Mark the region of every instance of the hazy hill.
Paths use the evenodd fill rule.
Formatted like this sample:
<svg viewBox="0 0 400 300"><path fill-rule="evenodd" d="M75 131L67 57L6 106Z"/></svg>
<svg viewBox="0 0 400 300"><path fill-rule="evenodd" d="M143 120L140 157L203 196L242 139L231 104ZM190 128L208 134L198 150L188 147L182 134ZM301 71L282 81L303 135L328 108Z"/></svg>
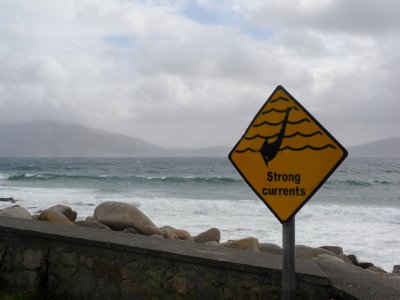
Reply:
<svg viewBox="0 0 400 300"><path fill-rule="evenodd" d="M79 125L46 121L34 121L34 122L15 124L1 124L0 129L0 156L106 156L154 155L160 155L164 154L166 150L161 147L143 140L98 129L94 129Z"/></svg>
<svg viewBox="0 0 400 300"><path fill-rule="evenodd" d="M359 157L400 157L400 138L387 138L389 139L384 139L376 141L371 142L357 146L347 148L350 156Z"/></svg>
<svg viewBox="0 0 400 300"><path fill-rule="evenodd" d="M196 149L187 149L181 148L171 149L167 149L144 140L99 129L89 128L81 125L48 121L34 121L34 122L11 124L1 124L0 129L0 156L4 157L11 156L134 156L138 155L159 156L227 156L231 148L229 147L212 147ZM348 148L349 156L366 157L400 157L400 138L390 138L376 141Z"/></svg>

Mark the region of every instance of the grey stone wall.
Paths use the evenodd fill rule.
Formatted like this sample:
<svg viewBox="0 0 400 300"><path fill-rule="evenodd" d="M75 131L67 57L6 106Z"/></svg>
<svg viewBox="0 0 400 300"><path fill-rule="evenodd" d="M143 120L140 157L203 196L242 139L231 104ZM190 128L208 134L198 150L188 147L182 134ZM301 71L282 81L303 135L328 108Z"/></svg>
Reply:
<svg viewBox="0 0 400 300"><path fill-rule="evenodd" d="M2 286L26 289L33 288L76 299L280 299L281 293L281 256L272 255L199 244L186 241L167 240L119 232L113 232L76 226L6 218L0 218L0 278ZM329 277L312 261L297 259L296 264L297 295L299 299L329 299L341 297L351 299L349 295L339 291L330 285Z"/></svg>

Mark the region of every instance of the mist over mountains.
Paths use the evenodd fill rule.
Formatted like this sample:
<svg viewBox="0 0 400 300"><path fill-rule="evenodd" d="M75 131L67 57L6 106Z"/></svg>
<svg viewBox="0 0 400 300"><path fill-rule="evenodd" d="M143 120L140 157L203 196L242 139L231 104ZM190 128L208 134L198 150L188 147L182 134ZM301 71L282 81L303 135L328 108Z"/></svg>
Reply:
<svg viewBox="0 0 400 300"><path fill-rule="evenodd" d="M33 121L33 122L9 124L1 124L0 129L0 157L37 156L227 156L231 148L222 146L218 147L210 147L198 149L188 149L182 148L168 149L141 139L104 130L91 128L81 125L69 123L63 123L52 121ZM393 138L391 139L386 139L348 148L349 156L370 157L400 157L400 138Z"/></svg>
<svg viewBox="0 0 400 300"><path fill-rule="evenodd" d="M34 121L34 122L15 124L2 124L0 127L0 156L120 156L143 155L159 155L167 151L164 148L141 139L114 133L105 130L89 128L81 125L48 121Z"/></svg>
<svg viewBox="0 0 400 300"><path fill-rule="evenodd" d="M356 157L400 157L400 138L386 138L388 139L383 139L356 146L349 148L349 155Z"/></svg>
<svg viewBox="0 0 400 300"><path fill-rule="evenodd" d="M1 124L0 129L0 157L39 156L145 156L226 156L230 150L226 147L211 147L196 149L186 149L182 148L168 149L141 139L108 131L107 130L90 128L85 126L76 124L51 121L33 121L33 122L9 124Z"/></svg>

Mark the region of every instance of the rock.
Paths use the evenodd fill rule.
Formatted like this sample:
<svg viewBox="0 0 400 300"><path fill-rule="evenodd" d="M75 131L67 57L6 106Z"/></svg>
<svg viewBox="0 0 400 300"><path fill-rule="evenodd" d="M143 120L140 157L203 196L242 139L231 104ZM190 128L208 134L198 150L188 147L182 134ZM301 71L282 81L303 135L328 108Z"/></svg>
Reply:
<svg viewBox="0 0 400 300"><path fill-rule="evenodd" d="M0 216L6 217L19 218L32 220L32 217L29 211L22 207L18 206L14 206L0 210Z"/></svg>
<svg viewBox="0 0 400 300"><path fill-rule="evenodd" d="M181 229L176 229L175 232L178 236L180 240L193 240L193 238L188 231Z"/></svg>
<svg viewBox="0 0 400 300"><path fill-rule="evenodd" d="M0 200L0 202L7 202L16 203L16 201L13 197L5 198L1 197Z"/></svg>
<svg viewBox="0 0 400 300"><path fill-rule="evenodd" d="M166 229L162 231L162 236L167 239L172 239L179 240L179 236L178 235L174 230Z"/></svg>
<svg viewBox="0 0 400 300"><path fill-rule="evenodd" d="M374 266L371 266L367 268L366 269L379 274L382 275L386 274L387 272L384 270L378 267L373 265Z"/></svg>
<svg viewBox="0 0 400 300"><path fill-rule="evenodd" d="M190 235L188 231L181 229L177 229L173 227L169 226L164 226L158 229L163 233L163 237L169 239L191 240L193 239L191 235Z"/></svg>
<svg viewBox="0 0 400 300"><path fill-rule="evenodd" d="M62 224L74 225L73 224L65 215L60 212L56 210L49 209L45 209L39 216L39 219L40 221L44 221Z"/></svg>
<svg viewBox="0 0 400 300"><path fill-rule="evenodd" d="M330 251L337 256L343 254L343 250L342 247L336 246L322 246L319 248L324 249Z"/></svg>
<svg viewBox="0 0 400 300"><path fill-rule="evenodd" d="M162 235L161 231L157 227L151 220L138 209L133 205L121 202L104 202L97 206L94 212L94 220L108 226L114 230L122 230L126 228L131 227L135 228L140 234L151 235L155 234Z"/></svg>
<svg viewBox="0 0 400 300"><path fill-rule="evenodd" d="M85 220L90 221L94 221L94 220L93 216L87 216L85 219Z"/></svg>
<svg viewBox="0 0 400 300"><path fill-rule="evenodd" d="M392 273L395 274L399 275L400 277L400 265L394 265Z"/></svg>
<svg viewBox="0 0 400 300"><path fill-rule="evenodd" d="M168 230L172 230L173 231L177 229L173 227L168 225L164 225L166 226L163 226L159 228L161 231Z"/></svg>
<svg viewBox="0 0 400 300"><path fill-rule="evenodd" d="M347 263L352 264L354 263L348 258L349 257L343 254L338 254L340 255L336 255L336 257L342 260Z"/></svg>
<svg viewBox="0 0 400 300"><path fill-rule="evenodd" d="M98 222L89 220L78 220L80 221L76 221L73 223L79 226L94 228L106 230L110 230L112 229L107 226Z"/></svg>
<svg viewBox="0 0 400 300"><path fill-rule="evenodd" d="M271 243L261 243L260 246L260 252L268 253L270 254L281 255L282 253L282 248L279 246L275 244Z"/></svg>
<svg viewBox="0 0 400 300"><path fill-rule="evenodd" d="M242 239L229 241L224 243L222 243L219 245L226 247L245 250L251 251L258 252L260 251L260 244L258 240L256 238L252 237Z"/></svg>
<svg viewBox="0 0 400 300"><path fill-rule="evenodd" d="M194 241L197 243L201 243L212 242L214 241L218 243L220 242L220 236L221 238L220 230L216 228L213 228L201 233L194 237Z"/></svg>
<svg viewBox="0 0 400 300"><path fill-rule="evenodd" d="M400 286L398 281L394 278L392 279L385 276L380 276L370 271L362 269L354 265L327 259L318 259L313 260L318 266L329 278L330 282L328 286L334 287L339 293L334 297L328 297L327 300L332 298L337 299L385 299L399 299Z"/></svg>
<svg viewBox="0 0 400 300"><path fill-rule="evenodd" d="M349 260L355 265L358 265L358 258L353 254L349 254L351 255L346 255Z"/></svg>
<svg viewBox="0 0 400 300"><path fill-rule="evenodd" d="M315 248L303 245L296 245L295 249L296 257L300 258L311 259L321 254L327 254L333 256L335 254L328 250L319 248Z"/></svg>
<svg viewBox="0 0 400 300"><path fill-rule="evenodd" d="M72 222L73 222L76 220L77 216L77 212L73 210L72 209L71 207L63 205L56 205L49 208L47 209L52 210L53 210L57 211L61 213L65 216Z"/></svg>
<svg viewBox="0 0 400 300"><path fill-rule="evenodd" d="M362 268L364 269L368 269L370 267L374 266L373 263L367 262L359 262L357 265L357 266Z"/></svg>
<svg viewBox="0 0 400 300"><path fill-rule="evenodd" d="M320 254L315 257L311 259L314 260L328 260L334 262L346 263L344 261L336 256L333 256L329 254Z"/></svg>
<svg viewBox="0 0 400 300"><path fill-rule="evenodd" d="M32 220L39 220L39 214L35 214L31 216L32 218Z"/></svg>

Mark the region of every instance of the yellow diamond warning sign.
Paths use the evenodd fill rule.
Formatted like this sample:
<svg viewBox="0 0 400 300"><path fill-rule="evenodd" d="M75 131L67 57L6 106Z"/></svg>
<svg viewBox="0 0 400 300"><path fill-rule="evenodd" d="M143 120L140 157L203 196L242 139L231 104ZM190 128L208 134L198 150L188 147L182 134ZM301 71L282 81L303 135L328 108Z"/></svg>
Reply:
<svg viewBox="0 0 400 300"><path fill-rule="evenodd" d="M255 117L244 134L228 156L230 160L249 185L280 221L284 222L291 218L314 194L347 156L347 151L303 106L282 87L278 86Z"/></svg>

